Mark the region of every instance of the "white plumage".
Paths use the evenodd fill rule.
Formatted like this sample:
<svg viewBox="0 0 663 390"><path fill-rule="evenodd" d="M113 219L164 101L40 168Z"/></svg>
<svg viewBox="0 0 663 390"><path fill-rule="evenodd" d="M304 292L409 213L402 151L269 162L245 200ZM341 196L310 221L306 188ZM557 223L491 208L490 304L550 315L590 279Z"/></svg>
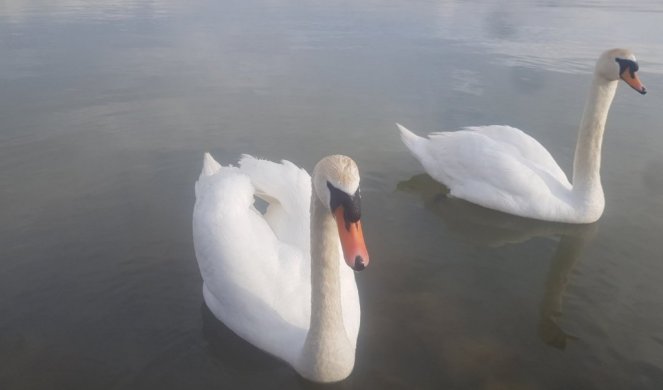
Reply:
<svg viewBox="0 0 663 390"><path fill-rule="evenodd" d="M309 329L311 314L311 178L306 171L287 161L275 163L243 155L238 167L221 167L209 154L205 154L202 172L195 186L196 200L193 215L193 231L195 251L203 281L203 293L205 301L212 313L238 335L259 348L286 361L302 374L312 380L329 381L342 379L322 373L311 373L302 367L302 352ZM359 326L360 312L358 293L352 269L345 264L337 237L336 239L338 274L341 290L342 323L352 351L352 365ZM270 203L264 215L254 207L254 197L259 197Z"/></svg>
<svg viewBox="0 0 663 390"><path fill-rule="evenodd" d="M451 195L485 207L520 216L549 221L576 223L588 223L596 221L603 212L605 202L600 179L601 143L608 112L620 77L641 93L646 93L635 73L637 66L634 55L625 49L614 49L603 53L597 62L592 84L580 127L574 163L573 185L546 149L536 140L518 129L508 126L491 126L469 127L453 132L430 133L427 138L420 137L397 123L403 141L431 177L447 186Z"/></svg>
<svg viewBox="0 0 663 390"><path fill-rule="evenodd" d="M539 216L542 220L548 214L572 216L573 210L570 204L571 185L563 172L546 149L534 139L518 129L507 126L491 126L466 128L457 132L432 133L426 138L420 137L398 124L404 142L432 177L449 187L451 195L490 208L523 216Z"/></svg>

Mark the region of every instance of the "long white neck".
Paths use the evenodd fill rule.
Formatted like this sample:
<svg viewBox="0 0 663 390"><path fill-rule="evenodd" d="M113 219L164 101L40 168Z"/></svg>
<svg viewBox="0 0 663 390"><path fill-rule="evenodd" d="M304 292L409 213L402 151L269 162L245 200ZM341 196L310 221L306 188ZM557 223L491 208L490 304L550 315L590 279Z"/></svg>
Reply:
<svg viewBox="0 0 663 390"><path fill-rule="evenodd" d="M601 212L603 205L603 192L600 177L601 154L602 140L609 109L614 97L618 82L608 80L594 73L594 75L590 91L585 107L579 130L575 153L573 169L573 193L582 201L586 203L600 203Z"/></svg>
<svg viewBox="0 0 663 390"><path fill-rule="evenodd" d="M354 365L355 352L348 338L343 322L341 299L341 291L339 273L340 258L337 226L331 214L318 198L313 190L311 205L311 310L310 327L300 357L300 374L306 378L320 382L331 382L341 380L349 375Z"/></svg>

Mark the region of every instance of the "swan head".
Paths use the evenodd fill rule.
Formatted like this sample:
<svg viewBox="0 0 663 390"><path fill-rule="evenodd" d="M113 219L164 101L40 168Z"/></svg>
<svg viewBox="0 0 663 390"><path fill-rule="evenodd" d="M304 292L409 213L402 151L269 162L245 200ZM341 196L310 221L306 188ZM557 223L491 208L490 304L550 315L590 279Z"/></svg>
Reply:
<svg viewBox="0 0 663 390"><path fill-rule="evenodd" d="M639 79L636 73L639 68L635 55L630 50L617 48L606 51L599 57L596 66L596 74L608 80L613 81L621 79L641 94L646 94L646 89Z"/></svg>
<svg viewBox="0 0 663 390"><path fill-rule="evenodd" d="M354 271L362 271L368 264L369 258L363 237L363 233L360 220L361 216L361 197L359 187L360 176L356 163L350 157L339 155L334 155L323 158L314 168L312 183L314 192L323 205L329 208L329 210L336 222L345 261Z"/></svg>

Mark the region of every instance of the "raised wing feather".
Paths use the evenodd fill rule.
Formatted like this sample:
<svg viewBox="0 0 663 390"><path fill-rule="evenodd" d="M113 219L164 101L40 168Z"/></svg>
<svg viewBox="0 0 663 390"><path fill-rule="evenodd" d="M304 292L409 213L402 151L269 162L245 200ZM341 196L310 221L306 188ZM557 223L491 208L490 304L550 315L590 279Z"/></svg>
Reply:
<svg viewBox="0 0 663 390"><path fill-rule="evenodd" d="M239 163L241 172L248 176L256 189L256 195L269 203L265 218L278 238L282 241L292 244L309 254L309 248L311 180L309 173L284 159L280 164L265 160L258 159L248 155L243 155Z"/></svg>
<svg viewBox="0 0 663 390"><path fill-rule="evenodd" d="M510 154L527 165L536 167L537 171L543 171L554 178L561 183L570 185L566 175L549 152L538 141L521 130L507 125L492 125L488 126L483 126L467 127L461 130L453 132L440 132L429 134L431 140L437 137L444 137L452 135L463 135L467 133L477 137L477 142L482 142L480 136L486 137L496 143L491 146L504 153Z"/></svg>
<svg viewBox="0 0 663 390"><path fill-rule="evenodd" d="M515 150L525 160L537 165L541 169L545 171L560 182L570 186L567 176L545 147L541 145L538 141L521 130L514 127L503 125L493 125L491 126L469 127L465 128L470 131L476 131L496 141L509 146Z"/></svg>

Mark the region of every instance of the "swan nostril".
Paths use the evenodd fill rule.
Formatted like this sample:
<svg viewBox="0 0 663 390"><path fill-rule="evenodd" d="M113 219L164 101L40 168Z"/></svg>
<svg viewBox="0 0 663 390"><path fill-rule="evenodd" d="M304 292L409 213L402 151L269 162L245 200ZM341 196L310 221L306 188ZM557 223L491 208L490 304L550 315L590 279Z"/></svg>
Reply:
<svg viewBox="0 0 663 390"><path fill-rule="evenodd" d="M357 255L355 258L354 269L356 271L360 271L366 268L365 267L365 266L363 258L361 256Z"/></svg>

